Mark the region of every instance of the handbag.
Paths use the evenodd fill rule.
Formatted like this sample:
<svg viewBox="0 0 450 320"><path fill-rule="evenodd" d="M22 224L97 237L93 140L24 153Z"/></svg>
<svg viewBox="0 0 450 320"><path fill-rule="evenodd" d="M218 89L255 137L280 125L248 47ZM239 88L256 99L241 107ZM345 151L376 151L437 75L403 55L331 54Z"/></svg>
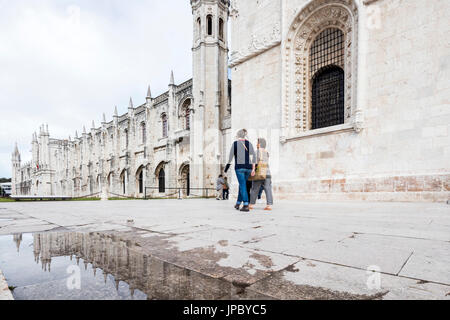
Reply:
<svg viewBox="0 0 450 320"><path fill-rule="evenodd" d="M268 168L268 163L266 163L260 156L260 159L257 164L255 172L255 176L249 178L249 181L257 181L266 180L267 176Z"/></svg>

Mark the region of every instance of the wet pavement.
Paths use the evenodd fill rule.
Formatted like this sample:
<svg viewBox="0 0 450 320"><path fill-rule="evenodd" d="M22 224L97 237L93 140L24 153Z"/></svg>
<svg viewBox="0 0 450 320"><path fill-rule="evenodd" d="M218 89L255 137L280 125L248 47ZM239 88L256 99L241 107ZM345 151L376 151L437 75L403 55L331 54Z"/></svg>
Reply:
<svg viewBox="0 0 450 320"><path fill-rule="evenodd" d="M362 203L280 203L270 215L259 209L245 215L230 208L231 203L202 200L157 200L153 201L125 201L66 203L14 203L0 204L0 237L0 267L11 286L17 287L14 291L15 299L300 299L450 299L450 207L444 204ZM81 289L69 290L67 283L73 275L67 271L79 270Z"/></svg>

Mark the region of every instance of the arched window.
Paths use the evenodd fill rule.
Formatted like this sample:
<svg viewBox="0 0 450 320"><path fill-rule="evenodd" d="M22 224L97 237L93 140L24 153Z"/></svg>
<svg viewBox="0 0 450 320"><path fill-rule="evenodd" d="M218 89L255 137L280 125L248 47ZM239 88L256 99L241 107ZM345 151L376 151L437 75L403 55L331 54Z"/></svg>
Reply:
<svg viewBox="0 0 450 320"><path fill-rule="evenodd" d="M123 170L120 176L120 180L122 187L122 192L125 196L126 192L126 172L127 171Z"/></svg>
<svg viewBox="0 0 450 320"><path fill-rule="evenodd" d="M285 43L282 48L284 60L282 83L283 97L281 113L283 143L299 137L309 130L330 127L326 132L331 133L341 129L341 126L334 128L338 125L346 124L346 128L353 128L356 132L360 132L362 127L362 111L357 104L358 48L359 11L356 0L329 0L325 1L310 1L297 15L293 20L284 39ZM342 108L344 114L342 118Z"/></svg>
<svg viewBox="0 0 450 320"><path fill-rule="evenodd" d="M224 38L224 22L222 18L220 18L219 21L219 39L223 40Z"/></svg>
<svg viewBox="0 0 450 320"><path fill-rule="evenodd" d="M159 193L165 193L165 173L164 168L161 168L159 171L158 175L158 179Z"/></svg>
<svg viewBox="0 0 450 320"><path fill-rule="evenodd" d="M109 172L108 179L108 186L109 190L113 190L113 184L114 174L112 171L110 174Z"/></svg>
<svg viewBox="0 0 450 320"><path fill-rule="evenodd" d="M124 143L124 146L122 147L127 148L128 148L129 142L128 129L126 129L123 131L124 137L123 136L124 141L123 139Z"/></svg>
<svg viewBox="0 0 450 320"><path fill-rule="evenodd" d="M201 38L202 32L202 27L201 20L200 16L197 20L197 29L198 27L197 36L199 38Z"/></svg>
<svg viewBox="0 0 450 320"><path fill-rule="evenodd" d="M145 144L147 139L146 130L146 126L145 122L142 122L141 125L141 131L142 143L144 143Z"/></svg>
<svg viewBox="0 0 450 320"><path fill-rule="evenodd" d="M166 113L161 116L162 124L162 136L163 138L167 138L168 136L168 121Z"/></svg>
<svg viewBox="0 0 450 320"><path fill-rule="evenodd" d="M139 185L139 193L141 193L142 194L144 190L142 189L144 189L143 184L143 172L142 169L138 177Z"/></svg>
<svg viewBox="0 0 450 320"><path fill-rule="evenodd" d="M180 171L179 181L179 185L182 189L182 191L183 195L188 196L190 195L190 167L187 163L186 165L183 165Z"/></svg>
<svg viewBox="0 0 450 320"><path fill-rule="evenodd" d="M317 129L342 124L344 123L345 113L344 84L345 80L343 67L344 63L344 34L339 28L327 28L318 35L311 46L310 53L310 70L312 87L311 98L311 129Z"/></svg>
<svg viewBox="0 0 450 320"><path fill-rule="evenodd" d="M313 79L312 92L312 129L317 129L342 124L344 123L344 72L340 67L334 66L328 66L318 71Z"/></svg>
<svg viewBox="0 0 450 320"><path fill-rule="evenodd" d="M190 130L190 109L192 102L193 101L189 98L188 98L180 105L178 113L178 125L179 129L186 130Z"/></svg>
<svg viewBox="0 0 450 320"><path fill-rule="evenodd" d="M190 110L189 106L187 106L185 112L185 126L186 130L190 130Z"/></svg>
<svg viewBox="0 0 450 320"><path fill-rule="evenodd" d="M136 177L138 184L138 188L139 194L145 193L144 192L144 169L142 166L137 172Z"/></svg>
<svg viewBox="0 0 450 320"><path fill-rule="evenodd" d="M213 33L213 21L212 21L213 19L211 15L208 15L207 18L207 34L211 36Z"/></svg>

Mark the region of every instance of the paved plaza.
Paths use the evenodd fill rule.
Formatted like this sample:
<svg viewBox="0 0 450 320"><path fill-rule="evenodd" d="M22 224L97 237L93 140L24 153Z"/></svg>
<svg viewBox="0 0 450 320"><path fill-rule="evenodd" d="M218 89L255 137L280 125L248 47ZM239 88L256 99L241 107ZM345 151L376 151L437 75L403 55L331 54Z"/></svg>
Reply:
<svg viewBox="0 0 450 320"><path fill-rule="evenodd" d="M232 283L237 289L235 298L253 299L450 299L450 206L442 203L383 203L351 202L329 203L284 201L277 204L271 213L264 212L262 205L249 214L233 210L233 201L199 200L153 200L149 201L35 202L0 203L0 235L49 232L107 232L131 240L153 257L200 274Z"/></svg>

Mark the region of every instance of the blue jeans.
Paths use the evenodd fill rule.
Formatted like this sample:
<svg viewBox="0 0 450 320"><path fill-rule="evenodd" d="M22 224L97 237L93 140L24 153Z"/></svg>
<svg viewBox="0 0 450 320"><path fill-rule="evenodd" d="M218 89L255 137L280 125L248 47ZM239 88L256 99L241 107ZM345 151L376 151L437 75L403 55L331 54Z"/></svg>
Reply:
<svg viewBox="0 0 450 320"><path fill-rule="evenodd" d="M236 169L236 174L239 184L239 193L237 203L239 206L243 201L245 206L249 205L249 196L247 190L247 181L249 178L251 174L252 170L250 169Z"/></svg>

